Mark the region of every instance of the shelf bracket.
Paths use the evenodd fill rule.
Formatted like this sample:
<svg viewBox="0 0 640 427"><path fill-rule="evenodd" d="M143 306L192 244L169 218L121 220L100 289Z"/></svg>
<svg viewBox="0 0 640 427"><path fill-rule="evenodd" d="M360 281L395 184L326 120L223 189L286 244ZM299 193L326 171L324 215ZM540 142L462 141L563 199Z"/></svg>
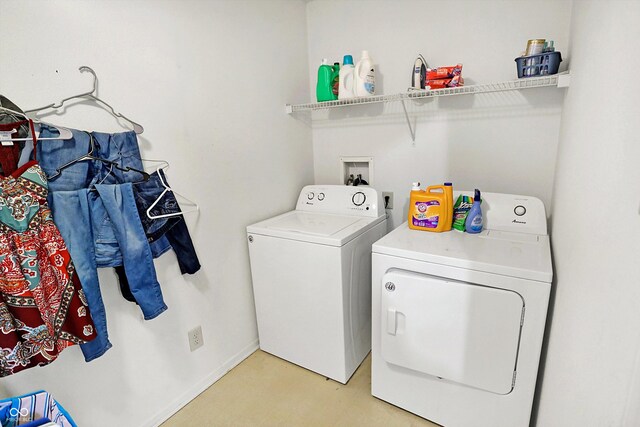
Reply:
<svg viewBox="0 0 640 427"><path fill-rule="evenodd" d="M411 134L412 142L416 143L415 142L415 127L412 127L411 121L406 108L405 101L403 98L401 101L405 115L409 129Z"/></svg>

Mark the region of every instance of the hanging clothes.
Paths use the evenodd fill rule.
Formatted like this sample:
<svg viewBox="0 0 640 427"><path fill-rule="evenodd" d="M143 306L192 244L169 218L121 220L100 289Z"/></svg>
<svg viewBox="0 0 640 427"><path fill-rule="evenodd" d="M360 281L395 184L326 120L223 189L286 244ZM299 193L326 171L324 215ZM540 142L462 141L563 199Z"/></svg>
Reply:
<svg viewBox="0 0 640 427"><path fill-rule="evenodd" d="M36 162L32 161L15 170L10 176L0 177L0 376L6 376L36 365L45 365L56 359L60 352L71 345L86 343L96 337L95 329L79 279L65 243L53 221L47 202L48 187L45 174Z"/></svg>
<svg viewBox="0 0 640 427"><path fill-rule="evenodd" d="M201 267L193 243L183 216L179 215L161 218L149 218L147 210L163 193L165 188L162 182L168 183L166 176L161 169L151 174L148 181L136 183L133 186L136 203L143 227L150 242L158 240L158 236L166 236L176 255L180 270L182 274L195 274ZM172 191L164 193L161 200L151 211L151 216L155 216L167 214L175 214L181 212L179 204Z"/></svg>
<svg viewBox="0 0 640 427"><path fill-rule="evenodd" d="M0 166L2 174L7 176L13 173L18 167L19 161L21 154L22 147L24 143L21 145L17 143L10 143L8 146L3 143L0 147ZM0 131L11 132L11 137L16 138L23 137L20 133L21 128L25 126L29 121L23 120L18 122L0 124Z"/></svg>
<svg viewBox="0 0 640 427"><path fill-rule="evenodd" d="M195 274L201 267L198 257L183 216L179 214L181 210L177 200L172 192L164 192L165 188L162 182L169 184L163 170L159 170L150 175L150 180L132 185L139 216L148 241L151 243L163 238L168 240L176 255L181 274ZM124 267L115 267L123 297L132 302L137 302L131 289ZM161 196L163 197L151 211L151 216L170 214L176 215L153 219L147 215L147 209Z"/></svg>
<svg viewBox="0 0 640 427"><path fill-rule="evenodd" d="M86 362L102 356L112 345L108 338L106 313L100 290L97 268L124 266L132 282L145 319L149 320L155 318L167 309L156 275L153 260L153 254L141 225L134 198L131 182L141 178L137 173L128 173L96 160L77 162L63 170L58 177L50 181L51 192L49 198L55 221L61 232L78 267L78 271L92 311L99 339L81 346ZM59 167L88 153L93 145L95 156L117 163L123 168L129 167L142 169L137 139L134 132L125 132L113 134L72 130L73 138L69 140L50 140L37 146L37 154L43 169L50 176L56 174ZM41 125L41 136L55 137L55 131ZM165 238L164 245L157 250L161 254L171 248Z"/></svg>

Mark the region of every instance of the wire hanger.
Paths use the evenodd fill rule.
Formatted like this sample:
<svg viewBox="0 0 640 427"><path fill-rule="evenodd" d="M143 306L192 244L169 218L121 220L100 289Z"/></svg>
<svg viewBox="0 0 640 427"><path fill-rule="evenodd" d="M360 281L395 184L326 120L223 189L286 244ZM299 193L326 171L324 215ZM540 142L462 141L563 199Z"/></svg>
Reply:
<svg viewBox="0 0 640 427"><path fill-rule="evenodd" d="M87 66L82 66L78 68L80 72L90 72L93 76L93 87L91 91L68 97L57 103L53 103L42 107L26 110L25 113L37 112L48 109L57 109L62 107L69 100L80 98L88 98L102 105L108 109L113 116L124 119L132 125L133 129L136 134L142 134L144 130L143 126L128 118L122 114L115 111L113 107L101 99L96 95L98 79L96 74L93 69Z"/></svg>
<svg viewBox="0 0 640 427"><path fill-rule="evenodd" d="M150 176L147 172L127 166L128 167L123 167L116 162L106 159L94 156L95 146L93 136L88 133L90 138L90 151L86 154L63 165L57 168L53 175L47 176L47 180L52 180L58 177L64 169L76 163L89 160L99 161L105 164L113 167L124 172L130 172L128 171L136 172L142 175L142 180L138 182L149 181Z"/></svg>
<svg viewBox="0 0 640 427"><path fill-rule="evenodd" d="M159 179L161 183L165 188L153 203L149 207L146 211L148 218L153 219L172 217L192 212L199 211L199 207L198 204L192 201L183 195L177 192L170 187L161 174L161 169L168 169L169 163L165 161L152 160L150 159L146 161L163 162L164 166L158 166L156 170ZM183 202L181 206L181 210L178 212L156 215L152 215L151 212L156 205L161 201L168 192L172 192L176 196L181 198ZM191 207L188 209L182 209L185 205Z"/></svg>
<svg viewBox="0 0 640 427"><path fill-rule="evenodd" d="M47 140L70 140L73 136L72 132L67 128L52 125L39 121L40 120L31 119L34 123L45 124L57 130L60 136L55 137L51 137L41 138L36 134L36 139L40 141ZM0 106L0 113L4 113L8 115L12 116L17 119L17 117L21 117L25 120L31 120L26 114L4 107ZM30 136L25 138L4 138L0 139L0 141L9 141L13 142L22 141L31 141L32 139Z"/></svg>

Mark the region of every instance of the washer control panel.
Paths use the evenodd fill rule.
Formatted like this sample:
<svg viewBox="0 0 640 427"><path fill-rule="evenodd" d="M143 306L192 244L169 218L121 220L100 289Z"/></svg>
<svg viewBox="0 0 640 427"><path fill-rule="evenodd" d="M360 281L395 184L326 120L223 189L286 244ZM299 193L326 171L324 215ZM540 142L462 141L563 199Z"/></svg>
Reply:
<svg viewBox="0 0 640 427"><path fill-rule="evenodd" d="M298 199L296 210L341 214L371 217L377 217L385 214L381 195L374 189L368 186L321 185L311 185L303 188Z"/></svg>

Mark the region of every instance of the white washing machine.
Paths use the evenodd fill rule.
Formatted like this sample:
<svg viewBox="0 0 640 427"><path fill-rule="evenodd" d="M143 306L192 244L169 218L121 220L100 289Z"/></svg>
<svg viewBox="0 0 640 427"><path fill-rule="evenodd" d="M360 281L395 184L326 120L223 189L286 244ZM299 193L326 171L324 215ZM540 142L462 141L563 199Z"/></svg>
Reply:
<svg viewBox="0 0 640 427"><path fill-rule="evenodd" d="M486 229L475 235L455 231L439 233L412 230L404 223L373 245L372 278L372 395L444 426L503 427L529 426L552 277L550 247L543 202L533 197L488 193L483 193L482 206Z"/></svg>
<svg viewBox="0 0 640 427"><path fill-rule="evenodd" d="M371 349L371 245L387 232L386 217L380 194L371 187L327 185L313 185L302 188L295 210L247 227L252 277L260 345L260 349L345 384Z"/></svg>

